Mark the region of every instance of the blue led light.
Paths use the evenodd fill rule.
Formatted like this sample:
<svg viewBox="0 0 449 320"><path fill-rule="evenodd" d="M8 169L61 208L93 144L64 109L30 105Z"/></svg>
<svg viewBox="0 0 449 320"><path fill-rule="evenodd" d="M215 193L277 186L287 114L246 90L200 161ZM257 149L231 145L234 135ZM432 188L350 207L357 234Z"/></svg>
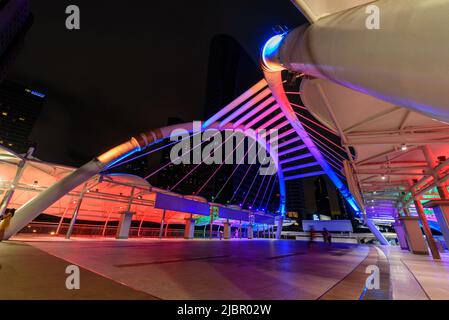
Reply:
<svg viewBox="0 0 449 320"><path fill-rule="evenodd" d="M283 68L278 66L274 66L273 63L270 63L269 59L278 52L279 46L281 45L282 41L284 38L285 34L282 34L274 36L267 41L262 50L262 56L263 64L269 69L273 71L279 71L283 69Z"/></svg>
<svg viewBox="0 0 449 320"><path fill-rule="evenodd" d="M31 94L37 96L41 98L45 98L46 96L45 94L35 91L31 91Z"/></svg>
<svg viewBox="0 0 449 320"><path fill-rule="evenodd" d="M129 156L137 152L141 151L141 149L142 148L138 147L135 149L130 151L124 155L120 157L106 166L106 170L107 169L123 160Z"/></svg>
<svg viewBox="0 0 449 320"><path fill-rule="evenodd" d="M40 98L45 98L46 96L45 94L34 90L26 89L25 90L26 92L31 94Z"/></svg>

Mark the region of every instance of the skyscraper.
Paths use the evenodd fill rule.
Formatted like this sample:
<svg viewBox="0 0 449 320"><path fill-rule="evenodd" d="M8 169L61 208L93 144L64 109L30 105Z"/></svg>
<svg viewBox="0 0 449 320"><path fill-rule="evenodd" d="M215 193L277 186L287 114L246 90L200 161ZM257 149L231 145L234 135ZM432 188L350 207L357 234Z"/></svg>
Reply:
<svg viewBox="0 0 449 320"><path fill-rule="evenodd" d="M25 153L30 145L29 137L34 126L41 112L46 99L45 94L39 92L9 81L4 81L0 86L0 144L18 153Z"/></svg>
<svg viewBox="0 0 449 320"><path fill-rule="evenodd" d="M184 195L192 195L199 188L201 181L201 177L198 176L198 170L191 172L195 165L181 164L174 165L176 164L171 163L170 154L171 148L167 148L162 151L162 155L160 165L162 167L170 163L168 166L159 172L153 183L160 188L172 190ZM185 123L182 119L170 117L167 121L168 126ZM179 183L187 174L187 177L180 183Z"/></svg>
<svg viewBox="0 0 449 320"><path fill-rule="evenodd" d="M328 192L325 178L322 176L320 176L316 178L315 183L315 199L316 203L317 213L321 215L331 216L331 212L330 205L329 196Z"/></svg>

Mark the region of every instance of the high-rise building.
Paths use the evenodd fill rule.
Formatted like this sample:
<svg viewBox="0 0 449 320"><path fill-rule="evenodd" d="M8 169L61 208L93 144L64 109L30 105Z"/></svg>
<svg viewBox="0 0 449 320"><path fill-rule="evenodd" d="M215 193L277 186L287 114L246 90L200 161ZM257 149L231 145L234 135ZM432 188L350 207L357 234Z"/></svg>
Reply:
<svg viewBox="0 0 449 320"><path fill-rule="evenodd" d="M191 164L175 164L169 162L171 162L170 154L171 148L165 148L162 152L160 167L164 166L169 163L170 164L158 173L155 179L149 181L154 183L151 183L161 188L171 190L184 195L193 195L200 187L202 180L203 182L208 178L202 176L202 172L199 170L191 170L197 165ZM182 119L170 117L167 122L168 126L185 123ZM183 181L178 184L181 180Z"/></svg>
<svg viewBox="0 0 449 320"><path fill-rule="evenodd" d="M331 216L331 211L330 206L329 195L327 189L326 181L324 177L320 176L316 178L315 183L315 199L316 203L317 213L321 215Z"/></svg>
<svg viewBox="0 0 449 320"><path fill-rule="evenodd" d="M30 13L28 0L0 0L0 83L5 77L8 69L14 60L21 45L24 36L30 25L31 25L32 17Z"/></svg>
<svg viewBox="0 0 449 320"><path fill-rule="evenodd" d="M293 212L297 213L298 219L302 218L305 213L305 199L303 181L298 179L296 180L286 181L286 187L287 193L286 206L287 212Z"/></svg>
<svg viewBox="0 0 449 320"><path fill-rule="evenodd" d="M25 153L32 142L29 141L29 137L36 122L41 112L46 99L45 94L39 92L9 81L4 81L0 86L0 144L18 153Z"/></svg>

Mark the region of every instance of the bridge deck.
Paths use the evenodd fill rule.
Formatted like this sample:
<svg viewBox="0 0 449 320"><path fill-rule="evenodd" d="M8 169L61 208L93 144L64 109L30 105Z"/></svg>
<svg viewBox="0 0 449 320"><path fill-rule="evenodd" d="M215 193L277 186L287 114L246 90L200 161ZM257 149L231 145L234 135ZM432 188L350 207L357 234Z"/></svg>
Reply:
<svg viewBox="0 0 449 320"><path fill-rule="evenodd" d="M440 281L449 281L449 256L444 256L443 262L433 262L430 258L410 255L393 248L385 252L369 246L346 244L340 244L328 249L321 243L317 243L310 249L304 241L251 240L213 241L195 240L191 241L175 240L129 240L125 241L77 238L69 241L51 238L25 238L26 242L12 242L0 243L2 263L0 282L1 288L10 288L0 292L0 298L54 298L56 286L67 293L57 296L63 299L71 299L80 295L84 298L106 298L213 299L323 299L395 298L434 299L449 298L449 283L443 285ZM385 286L377 294L362 295L365 282L364 264L381 262L381 272L392 280L391 285ZM75 264L81 267L81 290L77 292L65 290L64 286L66 275L64 271L67 264ZM389 282L382 278L381 285Z"/></svg>

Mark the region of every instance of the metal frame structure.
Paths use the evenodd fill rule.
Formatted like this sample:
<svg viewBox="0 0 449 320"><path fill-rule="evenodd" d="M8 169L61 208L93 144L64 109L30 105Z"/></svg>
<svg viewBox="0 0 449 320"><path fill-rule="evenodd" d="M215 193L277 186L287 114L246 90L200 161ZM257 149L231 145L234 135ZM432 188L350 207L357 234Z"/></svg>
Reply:
<svg viewBox="0 0 449 320"><path fill-rule="evenodd" d="M448 163L446 159L449 142L449 109L446 93L442 84L447 82L447 71L439 53L446 50L447 42L439 40L444 38L444 21L436 18L449 7L449 2L434 0L410 2L403 0L393 2L385 1L345 0L340 1L324 0L292 0L295 4L311 22L311 26L302 26L273 38L268 41L262 53L262 61L267 71L278 73L284 70L303 76L300 92L305 106L321 123L340 136L348 159L345 172L352 193L368 216L373 217L380 211L379 220L388 217L393 221L404 212L408 215L410 205L414 202L425 230L428 223L420 201L424 194L434 188L438 189L440 199L447 200ZM367 27L366 22L369 6L382 12L382 32L376 32ZM397 26L397 16L402 14L414 21L413 25ZM419 46L425 50L413 50L419 38ZM436 256L435 250L429 242L432 253ZM428 238L432 238L431 233L426 232Z"/></svg>
<svg viewBox="0 0 449 320"><path fill-rule="evenodd" d="M275 152L279 157L276 162L280 194L280 215L277 238L280 238L282 220L285 214L286 192L285 181L300 179L324 174L328 174L356 211L360 211L349 192L331 167L324 158L291 109L284 103L279 103L279 94L266 80L263 79L212 117L204 122L201 130L213 129L222 130L239 130L243 131L251 129L257 132L262 129L266 131L256 138L267 144L266 148L269 153ZM59 181L17 210L16 214L6 227L3 222L3 238L7 239L17 232L49 206L71 190L80 185L95 175L113 166L117 166L129 156L166 139L175 129L183 129L191 132L193 128L192 123L187 124L165 127L142 134L106 152ZM266 141L269 130L278 130L280 143L273 148Z"/></svg>
<svg viewBox="0 0 449 320"><path fill-rule="evenodd" d="M6 223L4 219L0 224L2 231L3 239L7 239L19 231L42 212L43 212L60 198L65 195L78 186L84 183L107 168L116 164L128 156L140 151L144 148L168 138L173 131L177 129L193 130L191 122L187 124L166 127L152 131L141 135L137 138L133 138L127 142L116 147L107 152L66 176L43 191L30 201L18 209L15 215ZM281 199L281 211L285 206L285 185L281 170L278 171ZM235 128L232 123L222 127L218 122L208 126L208 129L218 129L222 130L229 129L239 129L239 127Z"/></svg>
<svg viewBox="0 0 449 320"><path fill-rule="evenodd" d="M160 223L160 232L158 236L162 237L164 224L184 224L186 213L156 208L156 199L159 194L166 194L181 198L189 199L207 203L206 199L196 196L185 196L154 187L142 178L133 175L114 173L101 173L91 178L86 182L67 193L59 200L44 212L49 215L59 217L59 223L54 223L54 228L47 230L50 234L58 234L65 233L66 238L70 238L78 220L84 220L83 225L88 221L104 222L102 233L104 237L108 222L120 220L120 211L131 211L136 212L135 219L140 221L137 236L144 222ZM15 194L7 199L11 200L8 207L17 208L44 191L55 181L73 172L77 168L61 166L44 162L31 158L25 159L21 156L15 154L4 148L0 148L0 166L1 170L0 190L5 191L14 186ZM258 216L274 217L263 212L253 212ZM20 179L14 179L19 168L22 173ZM70 220L70 225L62 222L68 219ZM214 222L220 224L224 217ZM234 227L237 222L231 219ZM230 208L239 211L239 209L232 207Z"/></svg>

